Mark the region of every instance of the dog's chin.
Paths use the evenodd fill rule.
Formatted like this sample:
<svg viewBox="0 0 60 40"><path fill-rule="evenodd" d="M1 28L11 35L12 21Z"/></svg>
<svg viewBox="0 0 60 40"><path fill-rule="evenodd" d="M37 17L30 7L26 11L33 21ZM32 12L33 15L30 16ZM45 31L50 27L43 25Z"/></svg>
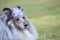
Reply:
<svg viewBox="0 0 60 40"><path fill-rule="evenodd" d="M25 39L28 40L35 40L34 36L27 30L24 30L23 33L25 34L22 34L26 36L25 37L23 40ZM23 35L23 37L24 37L24 36Z"/></svg>
<svg viewBox="0 0 60 40"><path fill-rule="evenodd" d="M15 26L17 30L22 31L24 31L24 28L19 27Z"/></svg>

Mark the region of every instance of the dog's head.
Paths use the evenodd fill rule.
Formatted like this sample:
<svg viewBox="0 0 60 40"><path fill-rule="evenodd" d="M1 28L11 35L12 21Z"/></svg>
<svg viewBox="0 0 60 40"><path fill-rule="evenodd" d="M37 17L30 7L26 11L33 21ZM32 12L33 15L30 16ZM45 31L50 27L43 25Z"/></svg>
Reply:
<svg viewBox="0 0 60 40"><path fill-rule="evenodd" d="M5 15L6 23L7 21L8 25L11 25L12 24L18 28L18 29L23 30L26 28L27 28L28 24L27 19L26 21L26 17L23 11L23 8L20 6L16 6L16 7L12 9L8 8L4 8L3 11L3 12ZM10 23L11 24L9 24L9 23Z"/></svg>
<svg viewBox="0 0 60 40"><path fill-rule="evenodd" d="M13 25L17 27L18 29L23 30L26 28L27 28L28 23L27 22L25 14L24 16L23 8L20 6L18 6L12 9L12 11L11 20L12 18Z"/></svg>

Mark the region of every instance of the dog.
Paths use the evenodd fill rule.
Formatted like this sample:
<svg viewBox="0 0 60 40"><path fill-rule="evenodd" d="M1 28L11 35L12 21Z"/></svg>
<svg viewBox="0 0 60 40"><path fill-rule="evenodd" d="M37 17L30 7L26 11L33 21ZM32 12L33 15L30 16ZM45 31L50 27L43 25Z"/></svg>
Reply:
<svg viewBox="0 0 60 40"><path fill-rule="evenodd" d="M23 11L23 8L21 6L17 6L11 9L10 8L5 8L3 9L4 16L5 18L3 18L5 22L2 22L6 26L3 26L4 29L2 29L2 26L0 31L2 31L2 33L0 35L2 34L2 36L0 36L0 38L1 40L37 40L38 39L38 35L36 30L33 24L29 20ZM3 32L3 30L6 32ZM2 15L3 16L3 15ZM1 22L0 22L1 23ZM3 34L2 33L3 33Z"/></svg>
<svg viewBox="0 0 60 40"><path fill-rule="evenodd" d="M18 6L12 9L12 16L14 20L14 23L13 24L15 24L16 27L18 28L19 32L21 31L24 32L22 33L23 35L25 34L25 39L22 39L22 40L25 40L26 39L26 40L37 40L38 37L37 31L36 31L35 26L29 20L26 15L24 14L23 7L20 6ZM24 36L21 36L21 37L24 37ZM23 33L25 33L23 34ZM20 28L20 29L19 29Z"/></svg>

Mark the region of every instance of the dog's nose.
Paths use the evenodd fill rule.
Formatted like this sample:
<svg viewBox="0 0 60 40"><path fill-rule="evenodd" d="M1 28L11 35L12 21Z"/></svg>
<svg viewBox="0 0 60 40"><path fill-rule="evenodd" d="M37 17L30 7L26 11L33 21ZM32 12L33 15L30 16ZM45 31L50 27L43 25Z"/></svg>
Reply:
<svg viewBox="0 0 60 40"><path fill-rule="evenodd" d="M26 27L27 27L27 24L23 25Z"/></svg>

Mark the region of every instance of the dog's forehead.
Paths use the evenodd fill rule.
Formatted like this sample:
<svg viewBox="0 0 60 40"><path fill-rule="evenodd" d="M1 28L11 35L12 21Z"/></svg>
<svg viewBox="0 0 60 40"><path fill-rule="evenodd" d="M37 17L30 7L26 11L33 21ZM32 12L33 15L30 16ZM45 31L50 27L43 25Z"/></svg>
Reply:
<svg viewBox="0 0 60 40"><path fill-rule="evenodd" d="M22 16L24 15L22 11L20 10L22 9L14 8L13 7L12 12L15 16L19 16L17 15Z"/></svg>

